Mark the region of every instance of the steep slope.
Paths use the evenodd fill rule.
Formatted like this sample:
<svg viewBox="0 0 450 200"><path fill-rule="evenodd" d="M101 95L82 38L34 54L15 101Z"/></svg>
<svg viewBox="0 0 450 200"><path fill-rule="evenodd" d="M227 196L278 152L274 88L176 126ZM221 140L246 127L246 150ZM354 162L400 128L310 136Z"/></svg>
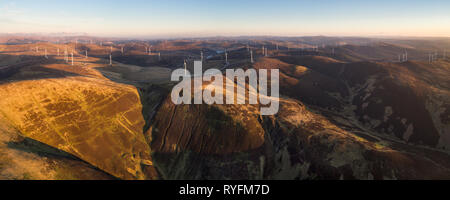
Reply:
<svg viewBox="0 0 450 200"><path fill-rule="evenodd" d="M449 149L448 136L450 132L448 124L449 96L450 81L449 72L449 63L445 61L436 62L432 64L415 61L400 63L361 62L349 63L331 62L319 57L303 56L305 57L279 57L279 59L291 64L303 65L307 68L326 75L337 82L337 84L344 85L348 92L337 90L338 93L330 94L342 107L339 113L331 114L326 111L322 114L334 116L338 115L340 119L350 122L355 118L362 126L384 135L415 144L421 144L442 149ZM295 90L304 94L289 95L309 104L319 106L318 110L329 110L326 106L309 102L303 96L313 95L314 93L297 90L298 86L292 86L291 90ZM318 85L328 83L316 78Z"/></svg>
<svg viewBox="0 0 450 200"><path fill-rule="evenodd" d="M150 121L151 125L148 132L148 137L152 138L152 145L154 163L158 171L164 179L445 179L450 177L450 155L434 150L408 145L396 141L370 136L366 130L362 130L356 125L350 123L344 128L340 128L336 123L321 115L314 113L301 103L293 99L283 98L280 101L280 110L276 116L260 116L258 106L247 105L241 105L237 107L233 105L174 105L168 98L163 102L155 116Z"/></svg>
<svg viewBox="0 0 450 200"><path fill-rule="evenodd" d="M95 63L96 59L91 59L92 63L88 63L85 59L77 57L74 65L46 63L58 61L51 59L42 64L36 63L19 67L18 71L0 82L0 113L6 120L5 124L15 128L22 135L28 138L50 146L72 155L118 178L127 179L156 179L157 175L152 164L150 148L143 133L145 123L142 113L142 106L138 90L133 86L116 83L105 78L94 68L100 65Z"/></svg>
<svg viewBox="0 0 450 200"><path fill-rule="evenodd" d="M301 65L289 64L273 58L261 58L252 67L256 69L280 69L280 90L283 95L286 95L300 100L311 105L315 105L326 108L334 109L338 109L342 107L341 103L336 99L335 95L348 96L348 92L344 83L341 81L329 76L327 73L323 73L313 68L309 68ZM323 62L328 63L335 64L336 61L331 59L329 60L324 59Z"/></svg>
<svg viewBox="0 0 450 200"><path fill-rule="evenodd" d="M18 128L23 135L70 153L117 177L124 178L149 178L153 175L142 172L147 166L151 166L150 150L142 133L144 122L141 113L142 109L137 91L131 87L118 85L91 79L78 77L79 78L70 78L46 80L24 81L15 83L3 84L0 89L1 97L1 113Z"/></svg>
<svg viewBox="0 0 450 200"><path fill-rule="evenodd" d="M367 79L360 85L356 85L352 89L356 94L353 102L357 107L356 112L360 120L381 133L385 133L396 136L407 142L418 144L422 144L443 149L448 149L450 145L448 138L450 133L449 123L448 119L450 106L450 95L449 91L450 85L448 73L450 73L449 63L445 62L436 63L432 65L419 62L408 62L400 64L376 64L385 71L384 72L367 76ZM358 66L349 66L348 70L352 70Z"/></svg>
<svg viewBox="0 0 450 200"><path fill-rule="evenodd" d="M306 174L300 174L296 176L323 179L366 179L447 179L450 175L450 156L445 153L405 145L365 136L358 136L356 129L352 131L343 130L320 115L311 113L302 105L294 101L282 103L280 113L269 121L279 121L272 127L268 126L268 131L272 137L273 145L278 148L277 157L283 164L279 174L284 175L283 178L296 177L286 171L291 172L295 169Z"/></svg>
<svg viewBox="0 0 450 200"><path fill-rule="evenodd" d="M29 179L52 180L103 180L114 179L114 177L67 153L57 149L23 136L15 128L8 124L6 119L0 114L0 179Z"/></svg>

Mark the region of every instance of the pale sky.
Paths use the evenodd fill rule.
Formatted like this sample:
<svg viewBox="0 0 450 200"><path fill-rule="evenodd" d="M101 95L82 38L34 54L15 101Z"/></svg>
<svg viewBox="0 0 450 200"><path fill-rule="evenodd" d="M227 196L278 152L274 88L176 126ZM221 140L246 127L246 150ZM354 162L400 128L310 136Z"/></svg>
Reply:
<svg viewBox="0 0 450 200"><path fill-rule="evenodd" d="M450 37L450 1L446 0L375 0L367 1L345 0L257 0L223 0L219 1L205 0L129 0L125 1L103 0L75 0L71 1L51 0L0 0L0 33L57 33L61 32L80 33L102 36L137 36L141 37L162 36L209 36L268 35L291 36L317 35L336 36L439 36Z"/></svg>

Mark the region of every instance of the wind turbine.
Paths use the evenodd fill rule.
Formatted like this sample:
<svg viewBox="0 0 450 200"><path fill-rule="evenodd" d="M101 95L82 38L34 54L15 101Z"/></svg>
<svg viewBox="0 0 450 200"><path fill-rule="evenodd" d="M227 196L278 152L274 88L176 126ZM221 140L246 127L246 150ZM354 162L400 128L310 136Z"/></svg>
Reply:
<svg viewBox="0 0 450 200"><path fill-rule="evenodd" d="M64 52L64 56L65 62L68 62L68 54L67 47L66 47Z"/></svg>
<svg viewBox="0 0 450 200"><path fill-rule="evenodd" d="M86 60L88 57L88 52L89 51L85 50L85 54Z"/></svg>
<svg viewBox="0 0 450 200"><path fill-rule="evenodd" d="M200 54L201 58L201 61L203 61L203 51L200 52L201 56Z"/></svg>
<svg viewBox="0 0 450 200"><path fill-rule="evenodd" d="M225 51L225 63L228 63L228 54L226 50Z"/></svg>
<svg viewBox="0 0 450 200"><path fill-rule="evenodd" d="M110 56L110 61L109 65L112 66L112 54L110 54L109 58Z"/></svg>
<svg viewBox="0 0 450 200"><path fill-rule="evenodd" d="M250 52L250 59L251 63L254 63L253 55L253 51L251 49Z"/></svg>
<svg viewBox="0 0 450 200"><path fill-rule="evenodd" d="M71 61L72 61L71 65L73 66L74 64L73 51L71 53Z"/></svg>
<svg viewBox="0 0 450 200"><path fill-rule="evenodd" d="M187 76L187 64L185 59L184 62L184 66L185 72L185 76Z"/></svg>
<svg viewBox="0 0 450 200"><path fill-rule="evenodd" d="M405 62L408 61L408 53L406 49L405 52Z"/></svg>

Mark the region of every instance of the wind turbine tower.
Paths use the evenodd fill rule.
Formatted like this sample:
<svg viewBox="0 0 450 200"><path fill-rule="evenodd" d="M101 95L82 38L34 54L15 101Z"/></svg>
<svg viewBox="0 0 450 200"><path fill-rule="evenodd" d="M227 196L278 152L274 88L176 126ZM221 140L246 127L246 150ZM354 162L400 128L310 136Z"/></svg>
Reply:
<svg viewBox="0 0 450 200"><path fill-rule="evenodd" d="M251 49L250 52L250 59L251 63L254 63L253 55L253 51Z"/></svg>
<svg viewBox="0 0 450 200"><path fill-rule="evenodd" d="M64 53L64 57L66 64L68 61L68 53L67 48L66 46Z"/></svg>
<svg viewBox="0 0 450 200"><path fill-rule="evenodd" d="M187 64L185 59L184 62L184 66L185 72L185 76L187 76Z"/></svg>
<svg viewBox="0 0 450 200"><path fill-rule="evenodd" d="M225 51L225 63L228 63L228 54L226 50Z"/></svg>
<svg viewBox="0 0 450 200"><path fill-rule="evenodd" d="M72 60L71 64L73 67L74 63L73 52L72 50L71 57L71 62Z"/></svg>
<svg viewBox="0 0 450 200"><path fill-rule="evenodd" d="M109 59L110 57L110 61L109 65L112 66L112 54L110 54Z"/></svg>

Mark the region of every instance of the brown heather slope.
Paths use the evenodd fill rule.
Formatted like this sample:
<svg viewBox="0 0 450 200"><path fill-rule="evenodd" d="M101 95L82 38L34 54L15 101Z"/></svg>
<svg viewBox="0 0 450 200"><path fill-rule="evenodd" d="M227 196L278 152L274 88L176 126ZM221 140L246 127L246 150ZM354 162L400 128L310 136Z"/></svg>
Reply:
<svg viewBox="0 0 450 200"><path fill-rule="evenodd" d="M306 103L326 108L335 109L341 108L341 103L332 95L337 94L344 96L348 95L345 84L341 81L313 69L301 65L289 64L273 58L261 58L252 66L256 69L280 69L280 90L283 94L300 100ZM330 62L334 63L335 61L331 59L329 60L324 59L324 62L328 63Z"/></svg>
<svg viewBox="0 0 450 200"><path fill-rule="evenodd" d="M166 101L160 108L154 119L154 125L149 130L149 134L152 139L153 158L156 167L164 179L445 179L450 178L450 157L445 153L378 139L369 137L360 137L356 130L348 131L340 128L326 118L311 112L300 102L290 99L282 99L279 113L275 116L261 117L255 116L258 123L237 124L231 120L237 114L242 114L242 107L234 113L205 105L193 106L176 106ZM255 130L262 130L263 136L251 135L252 131L248 131L244 134L239 134L239 129L250 129L254 127L262 127ZM205 122L219 120L219 130L212 132ZM217 113L212 116L210 112Z"/></svg>
<svg viewBox="0 0 450 200"><path fill-rule="evenodd" d="M323 57L313 56L299 56L295 57L279 57L279 59L291 64L302 65L309 69L325 75L347 90L335 90L336 92L329 93L327 98L334 98L343 108L331 115L327 110L323 113L349 121L357 121L362 126L388 137L394 137L401 141L448 150L450 145L449 141L450 130L448 118L450 107L450 95L449 91L450 85L450 65L448 61L441 60L432 64L415 61L400 63L365 62L345 63L336 61L330 62ZM319 106L319 110L327 108L320 104L308 101L304 96L314 96L313 92L298 90L298 87L291 87L291 90L296 90L301 94L289 95L314 106ZM330 81L317 80L317 85L326 85ZM321 89L326 91L331 89Z"/></svg>
<svg viewBox="0 0 450 200"><path fill-rule="evenodd" d="M153 122L154 126L151 127L152 141L152 150L160 152L170 152L187 151L187 150L209 154L226 154L254 149L262 145L264 132L258 121L259 113L258 115L257 107L249 105L242 106L228 105L227 106L217 105L210 106L204 105L174 105L168 97L160 107L161 111L157 113Z"/></svg>

